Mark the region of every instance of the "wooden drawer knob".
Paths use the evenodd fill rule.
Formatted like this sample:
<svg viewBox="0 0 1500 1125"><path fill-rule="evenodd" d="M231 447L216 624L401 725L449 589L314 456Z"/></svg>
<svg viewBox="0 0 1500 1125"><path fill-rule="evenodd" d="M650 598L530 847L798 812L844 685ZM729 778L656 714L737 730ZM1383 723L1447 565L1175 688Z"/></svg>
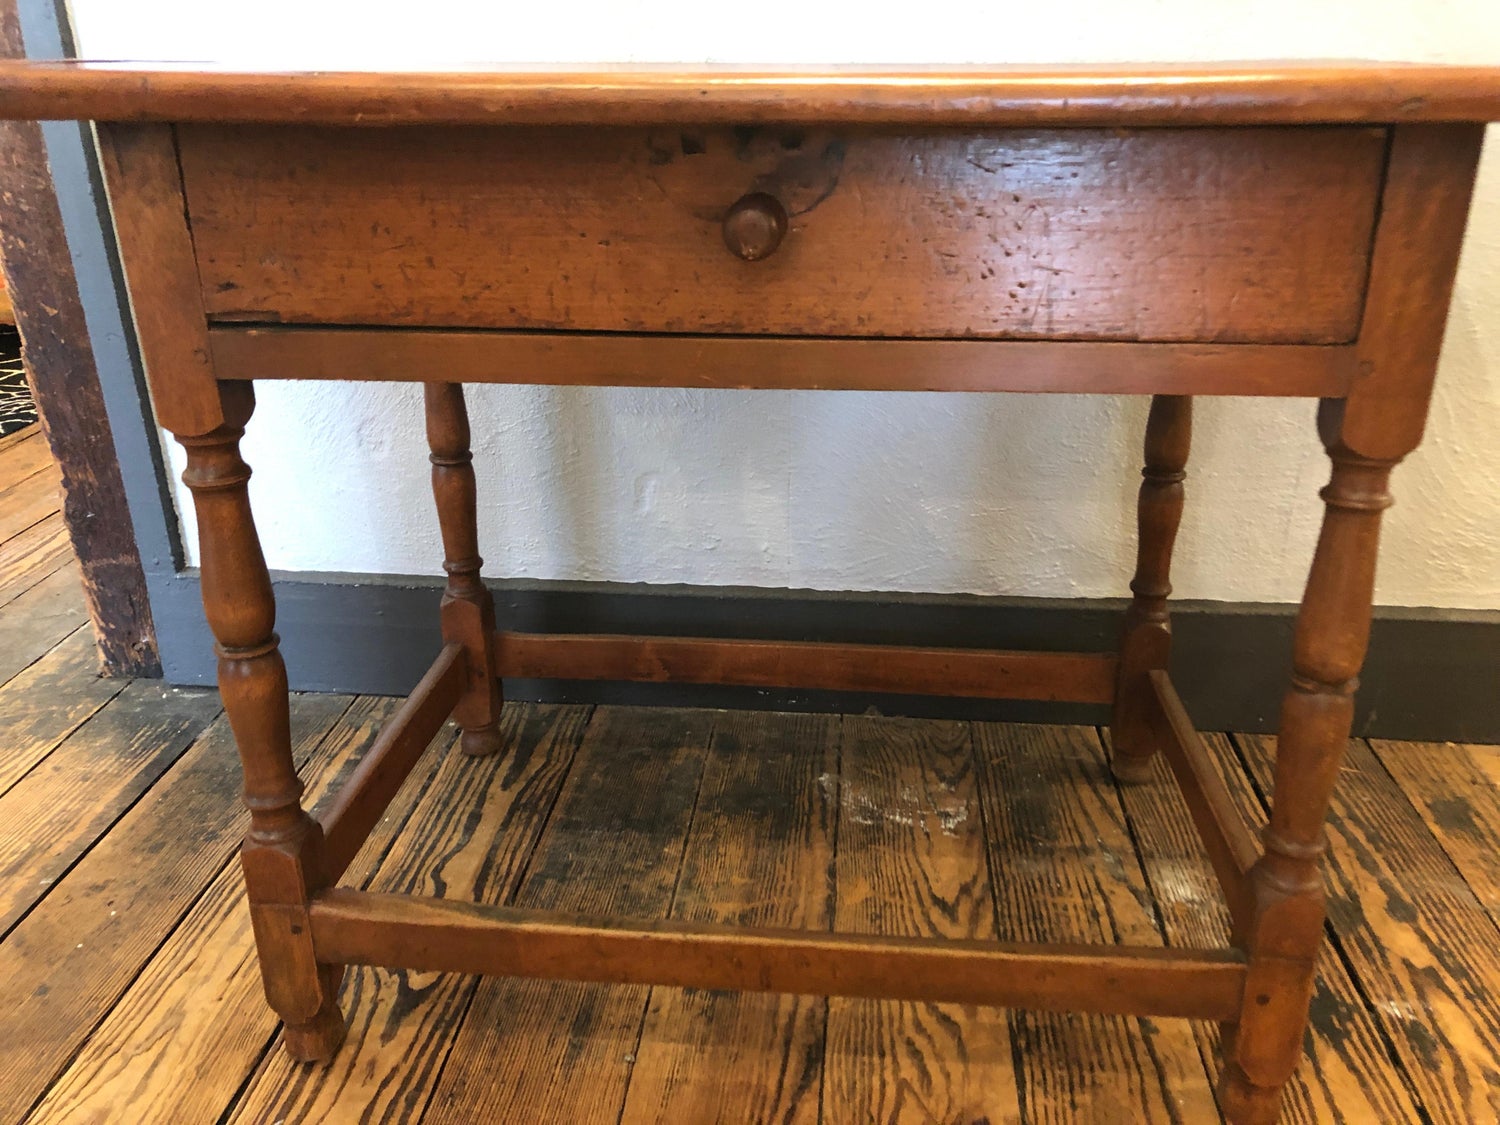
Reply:
<svg viewBox="0 0 1500 1125"><path fill-rule="evenodd" d="M725 243L734 254L745 261L756 261L766 258L775 251L782 241L787 229L788 217L785 209L779 200L766 192L754 192L744 196L730 207L723 220L723 235Z"/></svg>

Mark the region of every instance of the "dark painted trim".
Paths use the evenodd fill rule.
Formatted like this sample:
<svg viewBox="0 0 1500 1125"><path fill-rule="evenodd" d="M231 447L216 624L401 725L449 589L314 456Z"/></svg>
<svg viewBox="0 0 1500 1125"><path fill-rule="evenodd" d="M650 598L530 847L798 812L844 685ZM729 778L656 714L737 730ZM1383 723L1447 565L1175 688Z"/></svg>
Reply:
<svg viewBox="0 0 1500 1125"><path fill-rule="evenodd" d="M853 593L633 584L492 581L502 626L526 631L635 633L978 647L1105 651L1114 647L1124 601ZM1407 739L1500 742L1500 611L1378 610L1354 728L1358 734ZM281 575L276 583L283 643L292 683L298 689L406 694L437 654L439 578ZM1289 669L1295 606L1186 602L1174 606L1175 680L1197 724L1207 730L1273 731ZM509 681L510 698L848 712L1043 722L1105 722L1106 709L1091 706L683 685ZM195 576L186 571L154 596L159 629L179 638L166 674L175 683L211 683L215 672Z"/></svg>

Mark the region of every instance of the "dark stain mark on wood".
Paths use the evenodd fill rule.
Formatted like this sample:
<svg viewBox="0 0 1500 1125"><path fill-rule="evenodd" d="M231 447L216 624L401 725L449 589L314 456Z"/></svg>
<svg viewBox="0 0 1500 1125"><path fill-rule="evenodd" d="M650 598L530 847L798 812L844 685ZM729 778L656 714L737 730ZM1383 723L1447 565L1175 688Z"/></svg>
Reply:
<svg viewBox="0 0 1500 1125"><path fill-rule="evenodd" d="M1453 795L1433 798L1428 801L1428 808L1434 822L1440 827L1446 830L1461 833L1472 833L1478 830L1472 806L1466 798L1461 795Z"/></svg>

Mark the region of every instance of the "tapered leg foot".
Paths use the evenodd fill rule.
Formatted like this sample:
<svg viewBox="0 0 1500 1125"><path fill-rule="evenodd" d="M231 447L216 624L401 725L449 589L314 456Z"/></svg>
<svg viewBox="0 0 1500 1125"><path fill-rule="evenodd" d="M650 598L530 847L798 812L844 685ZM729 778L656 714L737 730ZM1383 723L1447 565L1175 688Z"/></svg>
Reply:
<svg viewBox="0 0 1500 1125"><path fill-rule="evenodd" d="M1144 755L1124 755L1116 745L1111 756L1111 769L1116 780L1126 784L1138 784L1151 780L1154 775L1154 746L1149 747Z"/></svg>
<svg viewBox="0 0 1500 1125"><path fill-rule="evenodd" d="M466 728L461 732L460 743L461 752L472 757L484 757L499 753L503 747L498 722L486 726L474 728Z"/></svg>
<svg viewBox="0 0 1500 1125"><path fill-rule="evenodd" d="M345 970L342 966L319 965L317 971L322 993L326 998L311 1020L301 1023L284 1023L283 1044L288 1055L297 1061L307 1063L329 1063L344 1041L347 1033L346 1022L337 1002L337 993Z"/></svg>
<svg viewBox="0 0 1500 1125"><path fill-rule="evenodd" d="M298 1025L285 1025L283 1041L287 1054L297 1062L327 1064L331 1061L344 1041L347 1029L343 1015L336 1004L331 1003L310 1022Z"/></svg>
<svg viewBox="0 0 1500 1125"><path fill-rule="evenodd" d="M1220 1110L1227 1125L1275 1125L1280 1116L1283 1087L1267 1088L1253 1085L1237 1065L1227 1061L1220 1077L1217 1093Z"/></svg>

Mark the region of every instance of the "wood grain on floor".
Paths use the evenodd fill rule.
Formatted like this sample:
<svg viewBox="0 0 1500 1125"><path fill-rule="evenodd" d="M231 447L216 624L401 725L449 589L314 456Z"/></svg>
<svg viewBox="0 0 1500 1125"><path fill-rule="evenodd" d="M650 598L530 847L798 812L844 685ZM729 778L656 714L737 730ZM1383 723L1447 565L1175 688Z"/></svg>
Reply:
<svg viewBox="0 0 1500 1125"><path fill-rule="evenodd" d="M289 1063L262 997L234 851L243 826L232 737L213 692L100 679L44 446L33 432L0 448L0 1122L270 1122L887 1123L1210 1123L1218 1028L1207 1024L814 997L505 980L360 968L348 972L341 992L350 1039L326 1070ZM582 912L931 936L1212 946L1227 940L1227 915L1165 767L1147 785L1118 787L1107 772L1107 732L1086 728L832 716L513 704L504 710L505 755L475 761L452 751L453 729L441 733L345 877L354 886ZM1354 741L1330 822L1330 924L1304 1062L1284 1102L1287 1123L1483 1125L1500 1119L1500 748ZM390 699L296 695L291 706L296 750L312 803L338 789L394 708ZM1214 735L1211 756L1245 817L1263 821L1274 745L1268 738Z"/></svg>

